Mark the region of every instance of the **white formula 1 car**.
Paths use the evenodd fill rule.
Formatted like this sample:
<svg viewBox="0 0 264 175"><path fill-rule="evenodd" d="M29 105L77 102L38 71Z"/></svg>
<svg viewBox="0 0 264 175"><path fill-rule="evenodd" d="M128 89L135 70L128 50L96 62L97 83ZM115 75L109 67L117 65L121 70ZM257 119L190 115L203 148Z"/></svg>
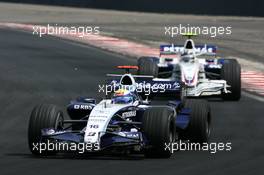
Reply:
<svg viewBox="0 0 264 175"><path fill-rule="evenodd" d="M177 80L182 82L185 86L185 94L187 97L220 96L225 100L239 100L241 95L241 78L240 76L241 68L237 60L233 59L217 58L216 55L216 46L208 45L201 45L195 46L194 41L190 37L186 40L184 45L160 45L160 57L143 57L139 58L138 63L139 69L137 74L144 75L152 75L155 77L164 78L164 80Z"/></svg>

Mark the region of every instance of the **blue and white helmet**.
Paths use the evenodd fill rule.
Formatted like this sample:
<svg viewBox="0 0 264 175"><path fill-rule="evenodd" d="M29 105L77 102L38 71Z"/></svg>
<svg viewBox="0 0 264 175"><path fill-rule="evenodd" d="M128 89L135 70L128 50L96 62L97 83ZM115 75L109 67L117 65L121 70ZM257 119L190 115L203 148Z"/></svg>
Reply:
<svg viewBox="0 0 264 175"><path fill-rule="evenodd" d="M129 104L134 102L134 97L131 93L131 92L125 89L120 89L116 91L115 92L112 98L112 103L115 104Z"/></svg>

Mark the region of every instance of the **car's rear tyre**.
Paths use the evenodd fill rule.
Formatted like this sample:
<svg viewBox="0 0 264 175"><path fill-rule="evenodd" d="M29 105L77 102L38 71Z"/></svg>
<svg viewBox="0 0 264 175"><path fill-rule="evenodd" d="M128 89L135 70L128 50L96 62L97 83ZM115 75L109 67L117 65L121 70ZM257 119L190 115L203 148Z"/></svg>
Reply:
<svg viewBox="0 0 264 175"><path fill-rule="evenodd" d="M210 107L207 101L206 100L196 99L186 99L184 103L184 107L189 109L191 110L190 117L190 122L186 130L183 135L184 135L184 139L191 141L189 142L198 143L207 143L209 140L210 135L211 131L211 116Z"/></svg>
<svg viewBox="0 0 264 175"><path fill-rule="evenodd" d="M155 77L158 77L158 70L159 72L157 62L158 62L158 58L154 57L140 57L138 60L138 68L139 66L138 73L140 75L151 75Z"/></svg>
<svg viewBox="0 0 264 175"><path fill-rule="evenodd" d="M230 93L223 93L223 99L226 100L238 101L240 99L241 95L241 67L237 61L238 60L232 59L225 59L224 62L223 66L221 70L221 79L226 80L228 85L232 86L226 89L230 91L232 92Z"/></svg>
<svg viewBox="0 0 264 175"><path fill-rule="evenodd" d="M29 122L28 133L28 142L30 150L34 155L52 155L56 154L56 150L50 151L46 150L40 153L40 151L33 147L35 145L40 143L44 141L42 140L41 139L41 129L45 128L62 129L63 125L63 113L54 105L45 104L41 104L41 105L36 106L32 111Z"/></svg>
<svg viewBox="0 0 264 175"><path fill-rule="evenodd" d="M175 116L174 112L170 108L162 107L155 107L153 108L148 109L144 112L143 119L143 130L145 135L149 142L150 147L145 150L145 156L148 158L168 158L170 157L172 153L169 149L165 149L165 144L169 144L175 141L175 133L176 129L175 122Z"/></svg>

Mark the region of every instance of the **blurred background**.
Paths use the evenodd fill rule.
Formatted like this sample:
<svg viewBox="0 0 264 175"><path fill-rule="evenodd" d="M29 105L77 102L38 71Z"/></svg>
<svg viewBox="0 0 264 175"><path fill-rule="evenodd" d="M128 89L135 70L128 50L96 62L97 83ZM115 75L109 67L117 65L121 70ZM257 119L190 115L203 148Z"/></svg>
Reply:
<svg viewBox="0 0 264 175"><path fill-rule="evenodd" d="M109 9L132 11L150 12L171 13L198 14L214 15L249 16L264 16L264 1L260 0L226 0L40 0L2 0L0 1L11 2L27 3L38 4L44 4L65 6L86 7L92 8Z"/></svg>

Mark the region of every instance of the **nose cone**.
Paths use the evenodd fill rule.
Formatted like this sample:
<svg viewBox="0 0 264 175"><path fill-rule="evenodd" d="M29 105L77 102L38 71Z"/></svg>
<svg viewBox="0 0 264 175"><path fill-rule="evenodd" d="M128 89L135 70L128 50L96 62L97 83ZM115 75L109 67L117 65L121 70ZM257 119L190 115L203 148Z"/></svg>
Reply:
<svg viewBox="0 0 264 175"><path fill-rule="evenodd" d="M197 82L197 75L198 73L196 68L192 67L184 67L186 66L182 67L182 81L186 84L184 85L191 86L195 86Z"/></svg>

